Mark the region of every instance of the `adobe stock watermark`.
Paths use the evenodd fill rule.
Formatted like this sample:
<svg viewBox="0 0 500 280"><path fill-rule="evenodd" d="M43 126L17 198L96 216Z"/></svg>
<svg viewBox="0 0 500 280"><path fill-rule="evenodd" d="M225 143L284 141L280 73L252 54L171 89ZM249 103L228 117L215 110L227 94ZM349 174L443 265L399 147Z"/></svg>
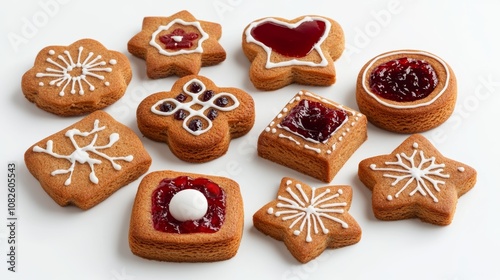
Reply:
<svg viewBox="0 0 500 280"><path fill-rule="evenodd" d="M344 52L344 56L346 56L349 62L352 55L361 53L363 49L369 46L373 39L377 36L382 32L384 28L388 27L392 20L393 20L393 16L400 14L402 12L403 8L401 4L398 0L392 0L387 3L385 8L378 11L370 11L371 20L366 23L362 29L358 27L354 28L354 36L350 42L346 42L346 47Z"/></svg>
<svg viewBox="0 0 500 280"><path fill-rule="evenodd" d="M18 52L21 46L28 44L31 39L35 38L39 31L41 29L45 27L49 24L51 18L54 18L60 11L62 6L70 2L72 0L42 0L38 2L38 8L31 16L25 17L21 17L20 21L21 23L19 28L15 31L10 32L7 34L8 40L11 46L16 54Z"/></svg>
<svg viewBox="0 0 500 280"><path fill-rule="evenodd" d="M114 270L111 271L112 277L111 276L110 280L135 280L136 278L136 277L127 273L125 267L122 267L120 271Z"/></svg>
<svg viewBox="0 0 500 280"><path fill-rule="evenodd" d="M326 250L316 258L304 264L298 265L284 272L281 277L282 280L304 280L309 278L313 274L317 271L321 264L324 263L330 259L333 253L331 250Z"/></svg>
<svg viewBox="0 0 500 280"><path fill-rule="evenodd" d="M233 12L238 6L240 6L243 1L244 0L217 0L212 3L212 4L215 11L220 19L223 20L225 16L225 14L229 12Z"/></svg>
<svg viewBox="0 0 500 280"><path fill-rule="evenodd" d="M483 76L478 76L478 82L474 89L473 93L466 96L461 102L456 104L454 112L444 124L438 127L431 132L430 140L435 144L440 144L446 142L450 132L456 131L463 125L464 121L472 116L476 112L493 96L497 95L500 90L500 79L494 80L491 74L485 77Z"/></svg>

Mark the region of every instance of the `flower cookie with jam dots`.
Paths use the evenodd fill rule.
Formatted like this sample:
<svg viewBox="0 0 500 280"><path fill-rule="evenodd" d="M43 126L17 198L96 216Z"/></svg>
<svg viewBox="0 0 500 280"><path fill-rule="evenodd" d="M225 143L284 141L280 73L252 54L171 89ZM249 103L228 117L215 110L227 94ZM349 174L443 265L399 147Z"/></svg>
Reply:
<svg viewBox="0 0 500 280"><path fill-rule="evenodd" d="M25 97L42 109L53 114L64 116L70 116L86 114L106 107L114 103L123 96L132 77L132 72L128 58L120 52L109 50L97 41L90 39L83 39L66 46L48 46L41 50L35 59L34 66L23 75L21 85Z"/></svg>
<svg viewBox="0 0 500 280"><path fill-rule="evenodd" d="M257 211L253 216L253 224L260 231L273 238L284 242L291 254L302 263L306 263L317 257L327 248L338 248L355 244L361 240L362 230L356 221L348 212L350 208L352 197L352 190L350 186L344 185L313 188L294 179L284 177L281 182L276 199L268 203Z"/></svg>
<svg viewBox="0 0 500 280"><path fill-rule="evenodd" d="M230 140L244 135L253 127L255 116L254 99L245 91L235 88L225 88L216 86L212 81L205 77L196 75L190 75L177 80L170 91L154 93L143 100L139 105L137 111L137 121L140 131L147 137L156 141L165 142L176 157L188 162L206 162L224 155L229 147Z"/></svg>
<svg viewBox="0 0 500 280"><path fill-rule="evenodd" d="M187 11L181 11L168 17L145 17L142 26L142 30L128 41L128 51L132 54L146 61L147 76L154 79L167 77L173 75L181 77L188 75L198 74L202 66L209 66L218 64L225 60L226 56L226 52L218 42L222 34L222 29L219 24L211 22L198 20L191 14Z"/></svg>
<svg viewBox="0 0 500 280"><path fill-rule="evenodd" d="M362 67L357 79L356 98L360 111L366 115L371 123L383 129L394 132L411 134L426 131L438 126L447 120L451 115L455 106L457 95L457 88L456 79L452 69L444 60L431 53L417 50L398 50L385 53L375 57Z"/></svg>
<svg viewBox="0 0 500 280"><path fill-rule="evenodd" d="M243 202L238 183L228 178L199 174L185 173L173 171L156 171L145 176L141 182L137 191L132 211L129 232L129 245L132 252L136 255L144 258L163 261L180 262L209 262L225 260L233 257L238 252L243 230Z"/></svg>
<svg viewBox="0 0 500 280"><path fill-rule="evenodd" d="M381 220L397 220L413 218L418 218L424 222L443 226L452 223L458 198L472 189L476 182L477 173L472 167L445 157L422 135L414 134L408 138L390 154L365 159L359 163L358 175L362 183L373 192L372 197L372 207L375 217Z"/></svg>
<svg viewBox="0 0 500 280"><path fill-rule="evenodd" d="M117 190L135 180L147 171L151 164L151 158L143 146L138 136L128 127L118 122L104 111L99 110L90 114L74 124L36 143L27 150L24 155L25 164L30 172L39 182L42 187L57 204L64 206L72 204L84 210L91 208L104 200Z"/></svg>
<svg viewBox="0 0 500 280"><path fill-rule="evenodd" d="M329 183L345 163L367 138L367 120L364 115L352 109L319 96L311 92L303 90L296 94L260 134L257 147L259 156L311 176L325 182Z"/></svg>
<svg viewBox="0 0 500 280"><path fill-rule="evenodd" d="M249 74L250 79L256 88L269 91L281 88L292 83L297 83L306 85L325 86L332 85L336 80L336 74L334 63L341 55L345 47L345 41L342 27L335 21L326 17L309 15L290 20L276 17L272 17L255 20L245 28L242 38L242 50L251 63Z"/></svg>

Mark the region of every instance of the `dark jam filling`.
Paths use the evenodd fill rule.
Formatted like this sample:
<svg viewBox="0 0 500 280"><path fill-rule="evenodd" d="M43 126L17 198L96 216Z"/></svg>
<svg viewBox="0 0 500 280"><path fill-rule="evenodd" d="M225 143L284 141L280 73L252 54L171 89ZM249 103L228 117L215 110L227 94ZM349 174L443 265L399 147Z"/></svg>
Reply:
<svg viewBox="0 0 500 280"><path fill-rule="evenodd" d="M282 55L289 57L296 57L298 58L306 56L313 48L323 35L326 28L325 22L319 20L305 21L293 29L286 26L272 22L264 22L255 27L251 31L251 35L257 40L269 47L274 51Z"/></svg>
<svg viewBox="0 0 500 280"><path fill-rule="evenodd" d="M309 101L311 100L302 99L289 113L280 124L284 127L286 127L291 131L307 139L311 139L319 142L323 142L329 139L330 137L346 119L347 115L344 110L328 108L319 102Z"/></svg>
<svg viewBox="0 0 500 280"><path fill-rule="evenodd" d="M431 65L425 61L409 58L401 58L387 62L376 67L371 74L369 80L370 89L380 97L394 101L401 102L409 102L419 100L425 98L434 90L438 83L437 74Z"/></svg>
<svg viewBox="0 0 500 280"><path fill-rule="evenodd" d="M214 182L205 178L198 178L194 179L187 176L182 176L175 178L167 178L163 179L154 191L152 195L152 217L155 230L171 233L212 233L220 230L225 220L226 200L225 192ZM207 214L200 219L192 221L186 221L182 222L174 219L169 210L169 205L173 196L179 192L186 189L194 189L199 191L207 198L208 206Z"/></svg>
<svg viewBox="0 0 500 280"><path fill-rule="evenodd" d="M173 29L172 33L164 35L159 37L160 43L161 41L164 45L165 49L182 49L191 48L193 45L195 40L200 36L196 33L187 33L182 29L178 28L174 30Z"/></svg>

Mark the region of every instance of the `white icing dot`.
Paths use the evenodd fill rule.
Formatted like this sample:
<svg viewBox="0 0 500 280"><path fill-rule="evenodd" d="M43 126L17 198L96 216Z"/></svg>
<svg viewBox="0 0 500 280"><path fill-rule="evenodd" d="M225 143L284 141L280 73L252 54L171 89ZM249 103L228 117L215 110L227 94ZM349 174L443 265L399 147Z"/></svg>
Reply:
<svg viewBox="0 0 500 280"><path fill-rule="evenodd" d="M192 189L185 189L175 194L172 198L169 205L169 210L173 217L177 220L182 222L190 220L191 221L197 220L201 218L206 214L208 207L208 203L206 198L200 191Z"/></svg>
<svg viewBox="0 0 500 280"><path fill-rule="evenodd" d="M371 164L370 167L372 170L376 168L376 164Z"/></svg>
<svg viewBox="0 0 500 280"><path fill-rule="evenodd" d="M282 118L283 115L281 113L279 114L278 114L277 118Z"/></svg>
<svg viewBox="0 0 500 280"><path fill-rule="evenodd" d="M419 147L418 143L415 142L413 145L413 148L417 149Z"/></svg>
<svg viewBox="0 0 500 280"><path fill-rule="evenodd" d="M49 50L48 54L50 55L54 55L55 53L55 51L53 50Z"/></svg>
<svg viewBox="0 0 500 280"><path fill-rule="evenodd" d="M274 132L275 134L277 130L274 128L270 131L274 134Z"/></svg>
<svg viewBox="0 0 500 280"><path fill-rule="evenodd" d="M44 86L44 83L42 82L40 82L39 85L39 86L43 87L41 86Z"/></svg>
<svg viewBox="0 0 500 280"><path fill-rule="evenodd" d="M463 167L459 167L456 169L460 172L464 172L465 170L465 168Z"/></svg>
<svg viewBox="0 0 500 280"><path fill-rule="evenodd" d="M297 236L300 235L300 231L298 230L296 230L292 233Z"/></svg>
<svg viewBox="0 0 500 280"><path fill-rule="evenodd" d="M106 85L104 86L109 86L111 84L108 82L103 83Z"/></svg>
<svg viewBox="0 0 500 280"><path fill-rule="evenodd" d="M282 111L285 113L289 112L288 111L287 107L286 109L285 107Z"/></svg>
<svg viewBox="0 0 500 280"><path fill-rule="evenodd" d="M266 127L265 130L267 132L269 132L271 130L270 127Z"/></svg>
<svg viewBox="0 0 500 280"><path fill-rule="evenodd" d="M387 198L387 200L391 201L393 199L392 195L388 195Z"/></svg>
<svg viewBox="0 0 500 280"><path fill-rule="evenodd" d="M337 192L340 194L343 194L343 190L341 189L340 188Z"/></svg>
<svg viewBox="0 0 500 280"><path fill-rule="evenodd" d="M326 152L327 154L331 154L333 152L331 150L327 150Z"/></svg>
<svg viewBox="0 0 500 280"><path fill-rule="evenodd" d="M117 64L117 60L113 59L112 59L108 62L112 65L113 65Z"/></svg>
<svg viewBox="0 0 500 280"><path fill-rule="evenodd" d="M268 214L273 214L274 212L274 210L271 206L267 211Z"/></svg>
<svg viewBox="0 0 500 280"><path fill-rule="evenodd" d="M287 180L286 183L287 186L293 183L292 182L291 180Z"/></svg>
<svg viewBox="0 0 500 280"><path fill-rule="evenodd" d="M302 187L301 184L296 184L296 185L297 188L301 188Z"/></svg>

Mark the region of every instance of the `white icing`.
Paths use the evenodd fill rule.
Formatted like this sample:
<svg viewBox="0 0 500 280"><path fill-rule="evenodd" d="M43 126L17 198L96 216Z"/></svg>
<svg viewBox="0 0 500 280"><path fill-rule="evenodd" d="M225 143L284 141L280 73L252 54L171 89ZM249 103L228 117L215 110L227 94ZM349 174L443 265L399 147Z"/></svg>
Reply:
<svg viewBox="0 0 500 280"><path fill-rule="evenodd" d="M304 146L304 148L315 151L315 152L319 154L320 152L321 154L321 149L312 147L307 145L306 143Z"/></svg>
<svg viewBox="0 0 500 280"><path fill-rule="evenodd" d="M308 16L297 22L292 24L290 23L283 22L273 18L266 18L259 21L252 22L245 31L246 39L246 43L254 43L258 45L264 49L266 53L266 63L265 67L268 69L277 67L292 66L296 66L300 65L314 67L323 67L328 65L328 61L323 52L321 46L328 36L331 28L331 22L321 17L310 17ZM251 33L252 30L259 25L266 22L270 22L285 26L291 29L296 27L305 22L313 21L316 20L321 21L325 23L325 30L319 41L315 44L311 50L316 50L321 58L320 62L316 62L291 58L289 60L278 62L272 62L271 59L272 49L263 43L254 38Z"/></svg>
<svg viewBox="0 0 500 280"><path fill-rule="evenodd" d="M278 136L278 137L287 139L297 144L298 145L300 145L300 142L294 139L293 137L285 135L280 133Z"/></svg>
<svg viewBox="0 0 500 280"><path fill-rule="evenodd" d="M68 50L57 56L58 61L54 60L50 57L45 60L49 63L56 67L55 68L47 67L44 72L40 72L36 74L36 78L50 77L55 78L49 82L50 86L62 87L59 93L59 96L64 96L66 88L71 84L70 94L76 94L78 89L78 94L82 95L85 93L84 84L85 83L90 91L95 91L95 86L87 79L90 77L96 78L102 81L106 76L95 73L97 72L102 73L103 72L107 73L112 72L112 68L108 67L103 68L102 66L106 65L106 62L102 60L102 56L98 55L92 59L94 53L90 51L82 63L81 59L84 47L80 46L78 49L78 54L75 62ZM54 55L55 51L51 50L48 54ZM41 82L40 86L44 86Z"/></svg>
<svg viewBox="0 0 500 280"><path fill-rule="evenodd" d="M117 60L115 59L111 59L109 62L109 64L114 65L118 64L117 63Z"/></svg>
<svg viewBox="0 0 500 280"><path fill-rule="evenodd" d="M182 222L187 221L193 221L201 219L207 212L208 207L208 203L207 199L200 191L193 189L185 189L175 194L172 198L169 205L169 211L172 216L177 220Z"/></svg>
<svg viewBox="0 0 500 280"><path fill-rule="evenodd" d="M184 54L199 53L203 53L203 48L202 46L203 42L209 38L209 35L202 28L200 22L196 21L192 22L187 22L181 19L174 19L166 25L160 25L156 31L152 33L151 39L149 43L152 46L156 48L159 52L161 54L169 56L172 56ZM193 49L182 49L174 51L170 51L166 49L164 49L161 45L156 42L157 37L160 32L165 31L171 28L175 24L180 24L186 26L193 26L198 29L199 33L201 34L201 38L197 41L197 47ZM181 36L171 36L174 37L183 37ZM173 39L177 42L176 38Z"/></svg>
<svg viewBox="0 0 500 280"><path fill-rule="evenodd" d="M267 213L271 215L274 213L274 210L271 206L269 209L268 207Z"/></svg>
<svg viewBox="0 0 500 280"><path fill-rule="evenodd" d="M209 101L202 101L197 97L206 90L206 86L198 79L194 78L186 83L183 87L183 92L192 98L187 102L180 102L174 98L168 98L160 100L151 107L151 111L155 114L163 116L171 116L181 109L185 111L189 114L183 121L183 128L188 132L196 136L200 135L210 130L213 125L211 120L204 114L205 111L211 108L226 112L236 109L240 104L237 98L232 94L224 92L216 93ZM203 119L208 125L207 127L196 131L189 129L188 124L192 118L196 118ZM232 100L234 104L224 107L218 106L215 102L218 98L223 96ZM163 102L169 102L175 104L175 109L169 112L164 112L156 108L158 108ZM198 83L201 87L201 91L198 93L190 92L188 87L192 82ZM191 108L195 106L201 107L198 109Z"/></svg>
<svg viewBox="0 0 500 280"><path fill-rule="evenodd" d="M430 53L421 51L396 51L392 52L378 56L371 61L365 69L362 75L362 84L364 91L378 102L388 107L399 109L408 109L421 107L430 105L434 102L447 90L450 78L449 71L448 67L444 61L438 57ZM396 104L385 101L385 99L380 97L376 94L372 92L367 84L367 80L368 70L378 61L386 57L401 54L414 54L426 56L433 58L437 61L444 67L446 79L443 88L430 100L426 102L416 103L412 102L407 104L400 102Z"/></svg>
<svg viewBox="0 0 500 280"><path fill-rule="evenodd" d="M439 185L445 185L445 181L434 179L437 177L445 179L450 178L450 174L444 174L445 164L438 164L435 157L431 157L427 158L424 154L423 150L417 150L419 144L415 143L411 146L415 149L411 156L407 156L404 152L396 154L397 162L385 162L386 167L378 168L375 164L371 164L370 168L375 171L386 171L389 173L384 173L383 177L395 179L391 184L392 187L396 187L400 182L406 182L399 189L393 198L398 198L401 193L414 182L415 188L408 194L411 196L418 192L423 196L429 195L434 202L439 202L433 191L428 185L429 182L437 193L441 191ZM418 153L420 159L418 162L415 158ZM392 200L392 197L387 196L388 200ZM394 173L398 173L401 175L394 175Z"/></svg>
<svg viewBox="0 0 500 280"><path fill-rule="evenodd" d="M69 138L75 150L69 155L61 155L53 151L53 140L48 140L45 149L38 146L33 147L33 152L39 152L48 154L59 159L65 159L71 163L71 166L67 169L60 169L54 170L51 174L52 176L69 173L70 175L63 185L70 186L72 177L76 164L76 163L83 164L88 164L91 170L89 177L90 181L97 185L99 181L94 170L94 164L102 164L102 161L96 158L91 157L91 153L95 154L109 161L115 170L121 170L121 166L114 161L119 160L123 160L129 162L133 160L133 156L131 155L120 157L111 157L99 150L110 148L119 140L119 133L113 133L109 136L109 140L108 144L101 146L96 146L96 142L98 137L98 133L106 129L106 126L99 127L99 121L97 118L94 123L94 128L89 132L82 132L75 128L68 130L64 135ZM75 139L75 136L86 137L94 135L91 143L83 147L79 146Z"/></svg>
<svg viewBox="0 0 500 280"><path fill-rule="evenodd" d="M459 167L458 166L457 171L462 172L466 171L465 170L465 168L463 167Z"/></svg>
<svg viewBox="0 0 500 280"><path fill-rule="evenodd" d="M268 214L273 214L277 217L281 217L282 221L292 221L288 228L293 230L293 235L299 236L305 228L306 232L306 242L312 242L312 234L320 235L320 229L323 234L328 234L330 230L325 225L323 219L330 220L341 224L342 228L348 228L348 224L335 215L344 213L344 209L347 205L347 202L340 199L340 197L343 193L340 188L336 194L330 195L330 189L326 189L318 195L316 195L316 189L313 188L310 197L305 193L300 184L295 184L295 190L290 187L286 188L286 195L278 196L278 202L276 205L277 211L269 212L268 208Z"/></svg>

